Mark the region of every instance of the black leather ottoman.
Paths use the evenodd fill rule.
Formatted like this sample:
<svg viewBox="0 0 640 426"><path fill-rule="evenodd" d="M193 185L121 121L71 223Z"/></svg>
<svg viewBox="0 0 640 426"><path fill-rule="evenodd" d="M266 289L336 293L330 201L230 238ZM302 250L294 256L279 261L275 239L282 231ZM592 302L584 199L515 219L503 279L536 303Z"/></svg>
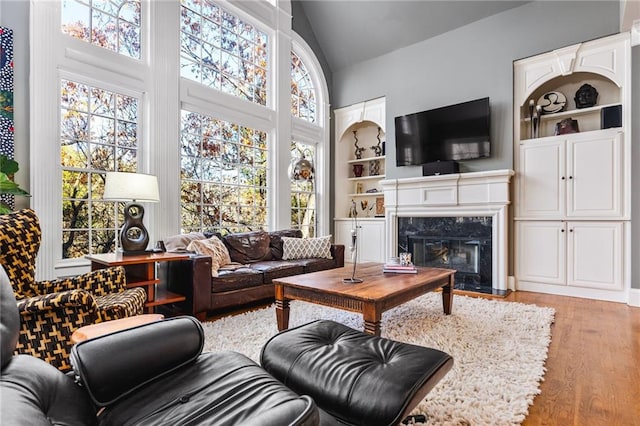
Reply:
<svg viewBox="0 0 640 426"><path fill-rule="evenodd" d="M332 321L320 320L278 333L266 343L261 354L261 366L292 390L301 395L310 395L321 409L321 425L398 425L453 366L453 357L439 350L417 346L373 336Z"/></svg>

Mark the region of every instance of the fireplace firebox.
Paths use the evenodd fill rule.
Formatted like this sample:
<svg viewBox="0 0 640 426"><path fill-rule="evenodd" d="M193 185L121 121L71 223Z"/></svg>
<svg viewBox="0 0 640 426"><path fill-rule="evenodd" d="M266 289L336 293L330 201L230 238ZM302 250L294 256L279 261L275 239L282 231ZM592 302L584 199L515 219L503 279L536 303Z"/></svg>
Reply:
<svg viewBox="0 0 640 426"><path fill-rule="evenodd" d="M492 294L492 217L465 217L398 217L398 252L411 252L414 264L421 266L450 268L456 270L455 283L457 289Z"/></svg>

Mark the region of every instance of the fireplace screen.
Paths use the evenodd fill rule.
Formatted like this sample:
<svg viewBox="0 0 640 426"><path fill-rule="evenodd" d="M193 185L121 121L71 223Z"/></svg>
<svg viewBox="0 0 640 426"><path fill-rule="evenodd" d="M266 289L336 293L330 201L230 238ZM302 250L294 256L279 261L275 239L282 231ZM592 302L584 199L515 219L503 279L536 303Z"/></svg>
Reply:
<svg viewBox="0 0 640 426"><path fill-rule="evenodd" d="M411 218L399 218L398 252L407 251L412 253L412 258L415 264L421 266L452 268L457 271L455 276L456 288L477 291L486 291L491 293L492 281L492 217L413 217Z"/></svg>

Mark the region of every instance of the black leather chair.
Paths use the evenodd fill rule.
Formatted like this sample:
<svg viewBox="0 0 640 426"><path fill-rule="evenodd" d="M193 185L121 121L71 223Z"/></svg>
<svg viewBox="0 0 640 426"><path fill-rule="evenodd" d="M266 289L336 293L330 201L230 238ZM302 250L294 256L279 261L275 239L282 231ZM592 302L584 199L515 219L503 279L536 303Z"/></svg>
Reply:
<svg viewBox="0 0 640 426"><path fill-rule="evenodd" d="M71 374L65 374L46 362L29 355L13 355L19 332L19 316L15 298L4 269L0 268L0 329L1 333L0 422L3 426L26 425L185 425L317 425L319 420L318 410L311 398L299 396L276 380L251 360L238 353L226 352L201 354L204 338L200 323L192 317L179 317L85 341L73 347L71 357L78 385Z"/></svg>

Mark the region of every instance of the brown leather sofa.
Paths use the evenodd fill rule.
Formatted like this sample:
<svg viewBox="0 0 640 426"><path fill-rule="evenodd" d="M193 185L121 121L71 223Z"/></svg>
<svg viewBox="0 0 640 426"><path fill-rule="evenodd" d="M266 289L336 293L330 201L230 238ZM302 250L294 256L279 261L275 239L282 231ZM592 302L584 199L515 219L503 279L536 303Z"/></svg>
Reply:
<svg viewBox="0 0 640 426"><path fill-rule="evenodd" d="M168 290L186 296L186 301L174 305L179 312L196 316L199 320L204 320L208 311L213 311L243 305L262 300L273 299L275 295L273 280L278 278L340 267L344 266L344 245L332 245L330 250L332 259L318 258L283 260L283 244L282 237L302 238L301 230L268 231L256 231L219 236L227 247L232 262L242 265L231 270L219 269L217 277L212 277L211 264L211 257L197 254L190 255L189 259L182 261L164 262L160 264L158 273L161 280L167 283Z"/></svg>

